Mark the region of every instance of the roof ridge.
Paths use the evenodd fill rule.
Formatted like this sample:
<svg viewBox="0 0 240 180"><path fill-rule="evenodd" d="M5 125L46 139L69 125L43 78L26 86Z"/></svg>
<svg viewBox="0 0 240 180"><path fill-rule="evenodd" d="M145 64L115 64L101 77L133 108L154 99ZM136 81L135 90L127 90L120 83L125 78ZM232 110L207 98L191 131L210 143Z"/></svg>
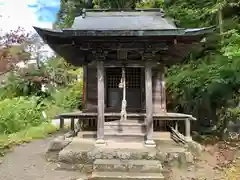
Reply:
<svg viewBox="0 0 240 180"><path fill-rule="evenodd" d="M145 12L162 12L162 13L164 12L162 8L140 8L130 9L132 8L116 9L112 8L106 9L87 9L83 8L82 11L83 13L83 11L88 12L140 12L138 11Z"/></svg>

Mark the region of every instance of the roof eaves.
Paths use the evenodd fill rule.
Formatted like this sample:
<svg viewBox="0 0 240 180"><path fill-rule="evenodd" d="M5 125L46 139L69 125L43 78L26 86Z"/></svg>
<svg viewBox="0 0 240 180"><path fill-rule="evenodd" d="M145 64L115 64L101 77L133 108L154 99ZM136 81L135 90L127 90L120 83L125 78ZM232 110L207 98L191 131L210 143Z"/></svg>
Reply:
<svg viewBox="0 0 240 180"><path fill-rule="evenodd" d="M198 35L202 35L212 33L216 28L215 26L211 26L211 27L200 28L186 29L185 28L185 33L184 35L194 36Z"/></svg>
<svg viewBox="0 0 240 180"><path fill-rule="evenodd" d="M62 30L64 34L71 36L171 36L184 35L185 33L185 29L179 28L177 29L168 29L152 30L148 29L150 30L104 30L106 29L100 30L93 30L87 29L89 30L68 29L64 29Z"/></svg>

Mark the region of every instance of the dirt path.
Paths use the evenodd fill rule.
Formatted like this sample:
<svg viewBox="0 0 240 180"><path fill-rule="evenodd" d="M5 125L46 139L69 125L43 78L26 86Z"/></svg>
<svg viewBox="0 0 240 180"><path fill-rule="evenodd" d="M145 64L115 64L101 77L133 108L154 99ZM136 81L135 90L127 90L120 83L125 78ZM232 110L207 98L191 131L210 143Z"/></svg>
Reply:
<svg viewBox="0 0 240 180"><path fill-rule="evenodd" d="M59 171L55 170L56 166L55 164L48 162L44 159L44 154L47 150L48 144L51 138L43 140L38 140L15 148L14 152L9 153L1 159L0 157L0 180L76 180L80 178L84 178L83 175L77 172L63 171Z"/></svg>

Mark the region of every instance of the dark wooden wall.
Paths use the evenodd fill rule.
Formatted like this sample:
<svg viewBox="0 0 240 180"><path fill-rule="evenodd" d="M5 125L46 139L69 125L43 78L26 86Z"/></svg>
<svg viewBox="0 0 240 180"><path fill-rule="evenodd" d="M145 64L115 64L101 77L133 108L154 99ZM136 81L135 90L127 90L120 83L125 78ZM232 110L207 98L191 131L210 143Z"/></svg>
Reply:
<svg viewBox="0 0 240 180"><path fill-rule="evenodd" d="M91 111L96 112L97 110L97 70L96 65L88 65L87 67L87 71L84 71L87 73L86 78L86 89L85 87L86 95L86 104L85 108L87 108L83 111Z"/></svg>

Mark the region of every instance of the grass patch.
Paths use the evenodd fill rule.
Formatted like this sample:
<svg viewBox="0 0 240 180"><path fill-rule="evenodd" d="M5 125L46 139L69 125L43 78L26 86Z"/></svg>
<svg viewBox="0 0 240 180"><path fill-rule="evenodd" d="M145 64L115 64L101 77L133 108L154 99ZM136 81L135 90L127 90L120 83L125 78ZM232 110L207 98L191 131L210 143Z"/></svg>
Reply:
<svg viewBox="0 0 240 180"><path fill-rule="evenodd" d="M5 152L9 150L16 145L18 145L24 143L29 142L35 139L41 139L47 137L47 135L51 134L57 131L58 130L57 127L47 122L45 122L41 124L41 125L33 127L25 128L27 129L18 132L7 135L0 135L0 156L5 154Z"/></svg>
<svg viewBox="0 0 240 180"><path fill-rule="evenodd" d="M234 164L224 170L224 175L226 179L227 180L239 180L240 178L240 162L238 162Z"/></svg>

